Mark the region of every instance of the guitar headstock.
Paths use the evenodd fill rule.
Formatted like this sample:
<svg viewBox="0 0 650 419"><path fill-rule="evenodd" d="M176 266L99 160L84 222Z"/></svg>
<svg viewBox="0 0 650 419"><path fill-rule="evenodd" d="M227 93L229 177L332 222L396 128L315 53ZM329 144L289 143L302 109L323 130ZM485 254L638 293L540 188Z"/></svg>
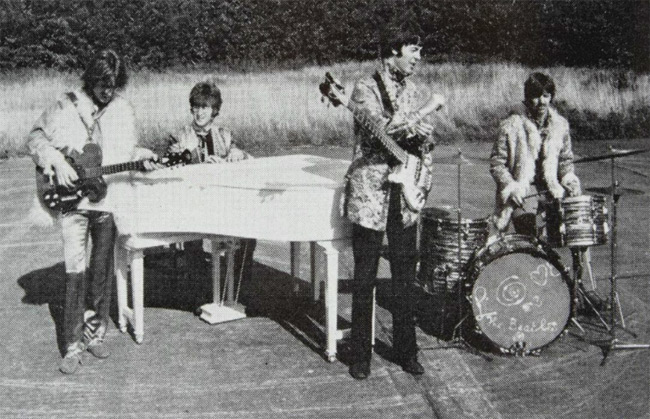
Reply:
<svg viewBox="0 0 650 419"><path fill-rule="evenodd" d="M319 85L319 89L324 98L327 98L335 107L341 105L347 106L349 99L345 93L345 90L341 82L336 79L327 71L325 75L325 80Z"/></svg>
<svg viewBox="0 0 650 419"><path fill-rule="evenodd" d="M167 153L164 157L160 159L159 163L163 164L166 167L170 167L187 164L191 163L192 157L191 152L187 149L182 152L173 152Z"/></svg>

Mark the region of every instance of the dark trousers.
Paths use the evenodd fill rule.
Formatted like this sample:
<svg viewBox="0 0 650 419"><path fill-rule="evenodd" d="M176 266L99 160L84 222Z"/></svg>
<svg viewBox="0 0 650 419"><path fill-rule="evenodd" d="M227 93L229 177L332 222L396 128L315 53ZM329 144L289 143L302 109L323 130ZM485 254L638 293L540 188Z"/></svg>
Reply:
<svg viewBox="0 0 650 419"><path fill-rule="evenodd" d="M393 321L393 350L396 362L402 362L416 356L417 350L414 315L413 311L414 301L413 285L415 280L417 257L416 241L417 237L417 225L404 227L401 215L401 189L394 186L391 190L386 234L388 238L390 269L391 268L393 300L391 306ZM353 252L355 265L352 301L352 320L351 341L353 362L370 361L372 353L371 331L373 308L373 292L375 288L378 266L384 235L384 231L376 231L353 223Z"/></svg>
<svg viewBox="0 0 650 419"><path fill-rule="evenodd" d="M63 332L66 349L82 341L84 330L84 324L89 330L89 337L102 337L108 324L114 274L114 261L113 252L116 230L113 218L110 213L91 211L80 211L67 216L68 220L64 228L72 229L74 234L64 233L64 240L79 239L76 245L81 252L85 249L88 233L91 239L92 246L88 270L69 269L66 275L66 295L65 302ZM95 311L95 315L85 323L83 317L87 308ZM65 247L70 248L70 242Z"/></svg>

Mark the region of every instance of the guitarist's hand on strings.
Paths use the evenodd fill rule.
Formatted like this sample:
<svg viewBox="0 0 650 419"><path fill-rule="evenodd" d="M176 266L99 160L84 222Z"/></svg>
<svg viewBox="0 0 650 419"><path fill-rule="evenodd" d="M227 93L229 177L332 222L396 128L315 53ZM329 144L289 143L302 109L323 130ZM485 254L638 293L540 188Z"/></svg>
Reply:
<svg viewBox="0 0 650 419"><path fill-rule="evenodd" d="M75 182L79 179L77 173L73 167L63 158L61 158L53 162L50 166L46 167L43 171L44 175L48 176L51 178L56 177L57 184L70 188L75 187Z"/></svg>
<svg viewBox="0 0 650 419"><path fill-rule="evenodd" d="M417 135L424 138L428 138L432 134L434 129L433 125L420 121L414 127L414 129Z"/></svg>
<svg viewBox="0 0 650 419"><path fill-rule="evenodd" d="M134 154L134 160L143 160L143 166L145 171L151 171L165 167L165 166L158 162L160 158L152 150L144 148L137 148Z"/></svg>

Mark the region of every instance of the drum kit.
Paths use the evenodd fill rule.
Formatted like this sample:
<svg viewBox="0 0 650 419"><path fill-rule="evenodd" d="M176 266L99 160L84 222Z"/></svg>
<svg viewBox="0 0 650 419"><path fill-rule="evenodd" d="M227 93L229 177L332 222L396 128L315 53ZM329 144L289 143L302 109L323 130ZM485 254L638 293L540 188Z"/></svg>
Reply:
<svg viewBox="0 0 650 419"><path fill-rule="evenodd" d="M607 340L591 342L601 347L604 355L602 365L613 350L650 348L648 344L622 343L617 337L616 330L620 328L636 338L632 331L626 329L617 288L617 203L622 194L643 194L635 189L621 188L615 174L615 159L649 151L650 149L618 150L610 148L607 154L576 159L575 164L611 159L611 186L586 189L598 195L581 195L548 201L540 200L544 224L538 237L516 234L499 234L490 236L490 219L467 219L462 217L461 166L471 165L472 158L463 157L461 150L456 156L433 159L436 164L457 164L457 217L441 217L440 211L434 208L424 208L421 219L420 248L420 266L417 283L425 292L439 299L440 335L444 336L450 313L454 322L452 340L468 347L517 356L536 355L567 331L569 324L573 323L585 334L577 318L577 308L580 301L598 317L608 335ZM610 242L610 295L605 308L600 307L593 291L586 291L582 283L583 259L590 247L604 245ZM557 252L557 248L569 248L573 257L573 278ZM610 310L608 322L600 312L606 309ZM455 303L454 313L446 312L451 303ZM606 194L611 197L611 214L609 210Z"/></svg>

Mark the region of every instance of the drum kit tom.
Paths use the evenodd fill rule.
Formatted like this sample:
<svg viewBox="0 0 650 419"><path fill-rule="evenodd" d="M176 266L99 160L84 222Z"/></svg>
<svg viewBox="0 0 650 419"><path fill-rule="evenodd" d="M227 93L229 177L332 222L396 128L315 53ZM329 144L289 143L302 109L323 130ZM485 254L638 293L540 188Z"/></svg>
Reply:
<svg viewBox="0 0 650 419"><path fill-rule="evenodd" d="M644 192L620 187L615 175L614 159L625 156L646 152L650 149L620 150L610 149L607 154L582 158L574 162L579 163L611 159L612 183L610 187L586 189L599 194L568 197L540 203L545 220L545 235L537 237L514 234L501 234L489 237L490 223L488 219L466 219L462 218L461 166L473 164L458 151L456 156L433 159L436 164L457 164L457 213L455 218L441 218L438 210L432 208L423 210L421 221L419 286L426 292L441 299L440 314L440 335L444 336L447 325L447 306L451 296L457 296L452 340L503 354L523 356L537 354L564 333L572 322L585 333L575 316L580 295L587 306L597 315L609 335L608 339L595 343L601 346L604 355L603 364L611 350L650 348L648 344L621 343L617 338L616 329L622 329L635 337L634 333L626 329L617 288L616 244L617 202L623 193L638 194ZM601 315L602 308L597 306L582 285L582 258L576 255L585 255L590 247L604 245L609 241L611 247L610 306L609 323ZM570 248L574 258L574 277L570 277L569 270L562 262L555 248ZM610 215L606 196L606 192L611 196L612 210ZM617 313L620 317L620 325L616 317Z"/></svg>

